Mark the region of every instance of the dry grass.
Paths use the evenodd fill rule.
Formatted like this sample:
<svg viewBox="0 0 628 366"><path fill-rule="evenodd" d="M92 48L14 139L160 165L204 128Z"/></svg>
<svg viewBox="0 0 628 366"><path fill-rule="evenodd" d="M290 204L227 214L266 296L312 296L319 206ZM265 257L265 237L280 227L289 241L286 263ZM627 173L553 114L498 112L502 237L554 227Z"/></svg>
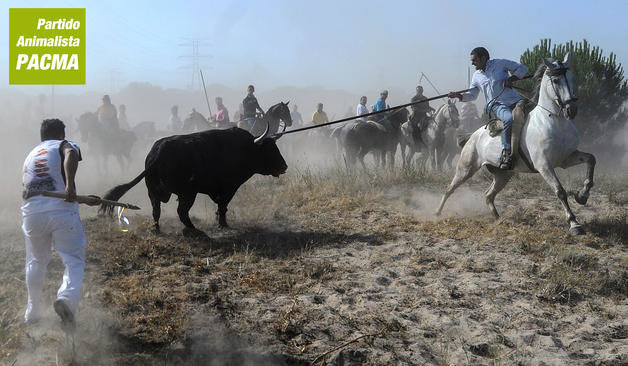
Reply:
<svg viewBox="0 0 628 366"><path fill-rule="evenodd" d="M257 176L240 189L229 210L230 230L218 230L212 221L195 219L211 240L191 240L178 235L181 225L175 218L162 218L163 235L152 235L148 217L136 216L131 233L121 233L116 226L98 218L84 220L91 240L88 261L93 272L91 301L100 304L114 320L116 338L129 348L117 356L120 363L138 362L137 353L146 355L141 360L162 360L178 346L186 350L180 359L190 359L196 336L188 332L197 325L192 314L203 312L227 324L230 332L241 334L245 343L260 348L290 364L304 364L362 334L374 334L386 328L386 337L359 341L349 353L340 350L328 356L331 363L345 357L368 359L370 363L411 362L412 358L404 353L420 333L424 361L445 364L491 359L495 363L508 363L527 358L526 347L515 345L502 334L510 329L541 321L543 312L576 310L582 314L605 313L607 318L626 315L613 314L603 303L624 304L628 295L626 204L622 197L626 186L623 177L598 177L599 192L592 199L594 207L604 198L603 207L581 212L587 235L571 237L557 202L535 176L519 176L497 200L506 199L502 220L494 221L483 211L473 216L423 220L410 212L397 209L414 199L399 193L430 187L434 194L449 182L450 174L429 172L422 168L388 171L349 171L337 166L324 171L296 170L278 179ZM453 322L450 328L426 330L428 319L412 313L417 309L434 309L453 318L460 314L493 324L483 342L474 341ZM0 350L7 354L25 348L24 337L17 336L18 306L14 299L1 298L6 310L0 314ZM517 314L504 305L507 321L490 318L496 310L485 304L507 304L521 293L535 310L535 316ZM506 272L517 280L513 282L481 284L465 289L449 283L455 273L467 273L476 278L492 278ZM6 270L1 280L16 285L10 290L23 293L23 284L11 280ZM480 175L470 183L475 192L488 185ZM393 293L394 286L407 286L401 294ZM517 199L541 198L523 203Z"/></svg>

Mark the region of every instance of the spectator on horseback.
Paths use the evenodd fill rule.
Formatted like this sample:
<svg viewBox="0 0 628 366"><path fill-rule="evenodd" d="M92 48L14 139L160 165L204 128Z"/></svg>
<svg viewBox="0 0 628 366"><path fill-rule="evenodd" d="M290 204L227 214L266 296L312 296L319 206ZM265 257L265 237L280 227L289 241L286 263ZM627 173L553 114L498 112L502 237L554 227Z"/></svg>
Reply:
<svg viewBox="0 0 628 366"><path fill-rule="evenodd" d="M178 105L173 105L171 108L171 114L168 121L168 127L173 131L177 131L181 129L182 127L182 123L180 118L178 115Z"/></svg>
<svg viewBox="0 0 628 366"><path fill-rule="evenodd" d="M386 100L388 96L388 92L387 90L383 90L380 94L380 98L378 98L376 102L372 107L372 111L375 112L381 111L387 109ZM372 117L375 121L377 121L382 120L384 116L381 114L377 114Z"/></svg>
<svg viewBox="0 0 628 366"><path fill-rule="evenodd" d="M317 110L313 113L312 118L312 123L315 124L320 124L324 123L329 122L327 114L323 110L323 103L318 103L317 108Z"/></svg>
<svg viewBox="0 0 628 366"><path fill-rule="evenodd" d="M119 106L118 115L118 120L120 128L127 130L130 130L130 126L127 119L126 112L126 107L123 103Z"/></svg>
<svg viewBox="0 0 628 366"><path fill-rule="evenodd" d="M427 123L428 113L435 112L433 108L429 106L429 102L424 102L411 105L411 109L412 111L409 120L409 124L412 128L413 136L418 143L421 139L421 133L425 128ZM412 104L413 103L428 99L423 95L423 88L420 84L416 88L416 93L411 99Z"/></svg>
<svg viewBox="0 0 628 366"><path fill-rule="evenodd" d="M362 96L358 105L357 104L356 116L360 116L369 113L368 107L366 105L367 101L367 97L366 96ZM364 122L366 122L366 117L361 117L363 118L358 118L357 121Z"/></svg>
<svg viewBox="0 0 628 366"><path fill-rule="evenodd" d="M488 51L483 46L472 49L470 56L471 63L476 69L470 87L473 90L463 93L450 92L447 97L456 98L464 102L472 101L476 99L481 90L484 94L487 103L485 107L485 112L491 112L502 121L504 126L501 134L502 152L500 159L500 169L512 170L511 143L511 134L513 118L512 110L522 98L517 92L510 87L514 81L523 77L528 70L526 66L511 60L501 59L491 59Z"/></svg>
<svg viewBox="0 0 628 366"><path fill-rule="evenodd" d="M259 110L262 118L264 116L264 112L253 93L255 90L253 85L249 85L247 89L247 95L244 99L242 103L243 107L243 112L241 118L243 120L247 120L251 126L254 122L256 117L256 112Z"/></svg>
<svg viewBox="0 0 628 366"><path fill-rule="evenodd" d="M229 114L227 108L224 106L223 101L221 97L216 97L215 100L217 106L217 110L214 116L211 117L212 121L214 121L219 127L222 126L228 125L230 121L229 118Z"/></svg>
<svg viewBox="0 0 628 366"><path fill-rule="evenodd" d="M294 127L301 127L305 124L304 123L302 116L300 112L298 112L298 108L296 104L294 104L291 113L291 117L293 124Z"/></svg>
<svg viewBox="0 0 628 366"><path fill-rule="evenodd" d="M102 99L103 103L98 109L96 113L98 117L99 122L109 131L119 131L119 122L117 116L117 111L115 106L111 102L109 95L104 95Z"/></svg>

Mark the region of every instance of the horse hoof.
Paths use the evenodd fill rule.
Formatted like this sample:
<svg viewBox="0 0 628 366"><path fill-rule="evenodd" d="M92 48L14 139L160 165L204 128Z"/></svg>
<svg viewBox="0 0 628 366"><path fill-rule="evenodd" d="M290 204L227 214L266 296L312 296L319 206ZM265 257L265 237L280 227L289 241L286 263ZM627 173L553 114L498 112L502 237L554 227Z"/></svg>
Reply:
<svg viewBox="0 0 628 366"><path fill-rule="evenodd" d="M586 233L581 225L575 225L577 226L572 226L569 230L570 234L573 235L583 235Z"/></svg>

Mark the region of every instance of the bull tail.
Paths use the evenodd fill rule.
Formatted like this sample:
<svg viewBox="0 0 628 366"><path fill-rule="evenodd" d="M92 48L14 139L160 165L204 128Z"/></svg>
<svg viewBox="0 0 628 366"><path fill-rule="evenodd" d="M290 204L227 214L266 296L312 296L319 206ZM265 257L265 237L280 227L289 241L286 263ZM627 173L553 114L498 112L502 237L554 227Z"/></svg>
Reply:
<svg viewBox="0 0 628 366"><path fill-rule="evenodd" d="M119 185L113 188L106 193L103 197L103 199L117 201L127 192L133 187L141 181L146 175L147 171L145 169L142 173L130 182L125 184ZM100 209L100 212L111 211L114 207L110 207L103 204Z"/></svg>

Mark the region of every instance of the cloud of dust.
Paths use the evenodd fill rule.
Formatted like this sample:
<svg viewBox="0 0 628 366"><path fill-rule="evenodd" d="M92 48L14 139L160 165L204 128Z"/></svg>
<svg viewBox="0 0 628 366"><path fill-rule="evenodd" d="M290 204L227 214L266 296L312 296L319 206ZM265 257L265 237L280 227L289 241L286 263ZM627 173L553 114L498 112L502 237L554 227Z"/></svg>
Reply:
<svg viewBox="0 0 628 366"><path fill-rule="evenodd" d="M429 191L420 187L415 190L404 189L403 191L393 188L389 194L401 211L414 217L421 220L436 220L445 217L459 216L464 217L472 217L489 213L484 200L484 195L481 191L468 186L463 185L456 190L449 198L446 202L441 216L436 216L435 213L439 205L444 192Z"/></svg>

